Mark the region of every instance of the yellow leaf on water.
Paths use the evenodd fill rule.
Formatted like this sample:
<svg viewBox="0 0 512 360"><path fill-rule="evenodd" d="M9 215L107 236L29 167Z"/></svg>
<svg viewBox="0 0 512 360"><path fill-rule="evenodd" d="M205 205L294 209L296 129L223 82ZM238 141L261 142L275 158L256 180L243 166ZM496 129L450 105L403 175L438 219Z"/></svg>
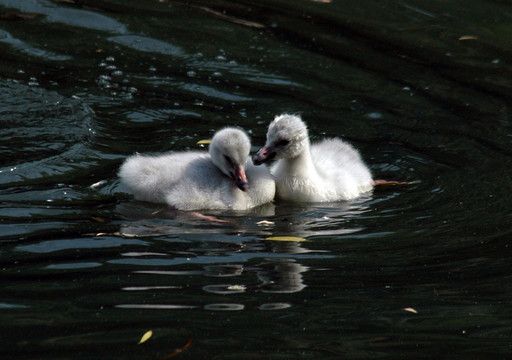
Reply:
<svg viewBox="0 0 512 360"><path fill-rule="evenodd" d="M207 139L208 140L201 140L196 143L198 145L206 145L211 143L211 140Z"/></svg>
<svg viewBox="0 0 512 360"><path fill-rule="evenodd" d="M282 241L299 242L303 242L308 241L304 238L291 236L277 236L273 237L268 237L264 240L275 241Z"/></svg>
<svg viewBox="0 0 512 360"><path fill-rule="evenodd" d="M478 40L478 37L469 35L465 36L463 36L459 37L458 41L474 40Z"/></svg>
<svg viewBox="0 0 512 360"><path fill-rule="evenodd" d="M417 310L416 310L413 308L408 307L406 308L405 308L402 310L416 314L418 313Z"/></svg>
<svg viewBox="0 0 512 360"><path fill-rule="evenodd" d="M153 331L151 330L150 330L146 332L142 337L138 344L141 344L145 342L153 335Z"/></svg>

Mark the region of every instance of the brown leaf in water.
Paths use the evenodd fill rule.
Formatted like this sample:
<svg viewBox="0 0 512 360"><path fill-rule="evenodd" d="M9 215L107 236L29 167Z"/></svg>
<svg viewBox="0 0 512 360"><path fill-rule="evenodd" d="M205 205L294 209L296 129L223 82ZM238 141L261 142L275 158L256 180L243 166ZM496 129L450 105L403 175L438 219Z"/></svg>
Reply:
<svg viewBox="0 0 512 360"><path fill-rule="evenodd" d="M211 8L204 6L199 6L191 4L185 2L177 1L176 3L181 5L188 6L202 10L226 21L241 25L259 29L262 29L266 27L264 24L259 23L238 18L233 16L227 15L225 13L217 11Z"/></svg>
<svg viewBox="0 0 512 360"><path fill-rule="evenodd" d="M0 20L7 21L13 21L28 20L32 20L42 15L37 13L19 12L2 12L4 13L0 13Z"/></svg>
<svg viewBox="0 0 512 360"><path fill-rule="evenodd" d="M474 40L478 40L478 37L469 35L465 35L467 36L462 36L457 40L461 41Z"/></svg>
<svg viewBox="0 0 512 360"><path fill-rule="evenodd" d="M230 22L237 24L260 29L265 28L265 25L258 23L241 19L221 13L210 8L202 6L200 6L196 7L206 12L213 14L213 15Z"/></svg>
<svg viewBox="0 0 512 360"><path fill-rule="evenodd" d="M159 360L165 360L175 356L179 354L185 350L191 345L192 341L192 336L189 336L189 338L186 344L182 347L169 354L158 359Z"/></svg>

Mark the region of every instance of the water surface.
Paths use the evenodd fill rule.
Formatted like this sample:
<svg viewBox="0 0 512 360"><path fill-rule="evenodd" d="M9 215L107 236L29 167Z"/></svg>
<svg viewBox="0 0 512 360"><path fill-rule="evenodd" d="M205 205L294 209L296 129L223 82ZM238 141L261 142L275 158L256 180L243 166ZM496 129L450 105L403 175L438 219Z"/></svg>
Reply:
<svg viewBox="0 0 512 360"><path fill-rule="evenodd" d="M337 1L325 2L305 1L90 1L0 0L0 127L0 254L3 281L0 300L4 331L0 356L6 359L158 359L173 356L185 359L346 359L407 358L505 359L510 356L512 331L512 273L510 269L512 208L510 201L512 154L512 5L498 1ZM209 223L159 205L135 201L117 179L117 169L130 154L198 149L196 142L229 125L244 127L252 137L254 151L264 143L267 125L277 113L298 113L308 124L312 140L341 136L359 149L376 178L415 182L407 187L380 189L355 201L331 204L293 204L278 202L245 212L207 212L233 222L226 224ZM306 241L268 241L268 237L295 236ZM154 335L141 345L138 340L150 329Z"/></svg>

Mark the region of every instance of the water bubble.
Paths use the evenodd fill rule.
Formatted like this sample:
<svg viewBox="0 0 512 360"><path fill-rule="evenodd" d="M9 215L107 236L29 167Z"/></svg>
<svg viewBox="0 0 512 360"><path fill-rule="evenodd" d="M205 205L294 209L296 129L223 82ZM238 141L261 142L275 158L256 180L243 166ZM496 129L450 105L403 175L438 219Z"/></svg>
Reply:
<svg viewBox="0 0 512 360"><path fill-rule="evenodd" d="M29 80L28 85L31 86L38 86L39 84L37 78L33 77L30 77Z"/></svg>
<svg viewBox="0 0 512 360"><path fill-rule="evenodd" d="M383 117L381 113L377 112L371 112L373 113L368 113L366 116L371 119L381 119Z"/></svg>

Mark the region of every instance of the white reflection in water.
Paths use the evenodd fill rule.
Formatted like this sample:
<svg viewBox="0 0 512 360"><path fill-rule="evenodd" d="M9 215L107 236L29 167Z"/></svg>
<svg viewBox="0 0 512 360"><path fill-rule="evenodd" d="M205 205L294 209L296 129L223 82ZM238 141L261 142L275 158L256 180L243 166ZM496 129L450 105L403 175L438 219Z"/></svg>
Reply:
<svg viewBox="0 0 512 360"><path fill-rule="evenodd" d="M263 282L259 289L263 292L270 293L294 293L303 290L306 286L303 281L302 273L307 271L308 267L303 266L292 259L272 259L268 262L260 265L263 269L257 272L257 276Z"/></svg>
<svg viewBox="0 0 512 360"><path fill-rule="evenodd" d="M129 287L123 287L122 290L127 291L142 291L161 290L175 289L179 289L182 287L176 286L133 286Z"/></svg>
<svg viewBox="0 0 512 360"><path fill-rule="evenodd" d="M245 285L223 284L219 284L215 285L207 285L202 288L204 291L219 294L225 295L230 294L241 293L245 292L247 288Z"/></svg>
<svg viewBox="0 0 512 360"><path fill-rule="evenodd" d="M258 307L259 310L282 310L291 307L291 304L287 303L266 303L268 304L263 304Z"/></svg>
<svg viewBox="0 0 512 360"><path fill-rule="evenodd" d="M16 50L26 54L30 56L36 57L44 59L51 61L65 61L70 60L73 58L67 55L59 54L46 50L40 48L32 45L14 37L10 34L4 30L0 30L0 43L4 43L10 45Z"/></svg>
<svg viewBox="0 0 512 360"><path fill-rule="evenodd" d="M172 310L191 309L195 309L199 306L187 305L165 304L119 304L114 306L117 308L128 309L144 309L167 310Z"/></svg>
<svg viewBox="0 0 512 360"><path fill-rule="evenodd" d="M146 52L153 52L163 54L165 55L182 56L184 55L184 51L178 46L159 40L153 39L148 37L137 35L120 35L107 38L111 41L131 48L139 51Z"/></svg>

